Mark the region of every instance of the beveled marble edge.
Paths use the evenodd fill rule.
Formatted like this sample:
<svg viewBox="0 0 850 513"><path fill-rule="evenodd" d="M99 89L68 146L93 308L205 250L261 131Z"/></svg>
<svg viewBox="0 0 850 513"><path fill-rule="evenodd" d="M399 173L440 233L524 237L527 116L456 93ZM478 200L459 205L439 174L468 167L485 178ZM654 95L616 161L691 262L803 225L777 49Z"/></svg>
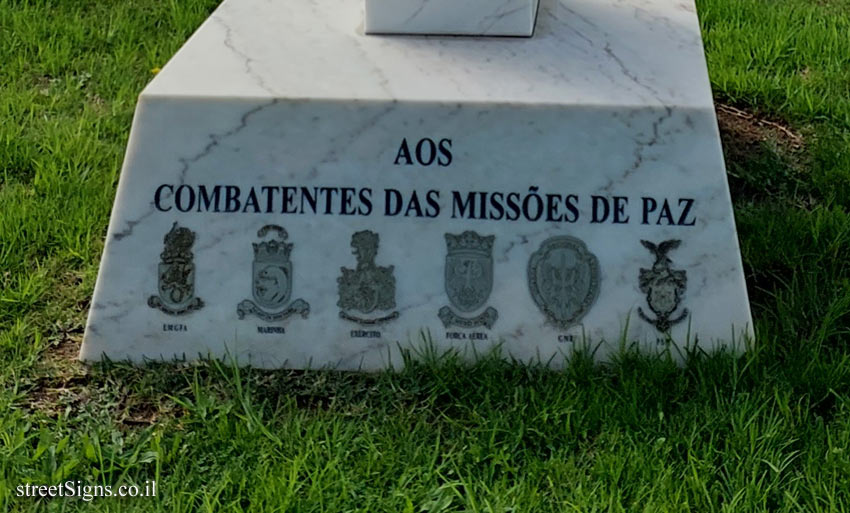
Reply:
<svg viewBox="0 0 850 513"><path fill-rule="evenodd" d="M248 104L260 102L267 102L277 104L287 103L300 104L312 103L329 105L334 104L355 104L360 106L373 105L391 105L401 103L407 105L430 106L437 107L459 105L474 107L490 106L496 108L533 107L543 109L557 108L586 110L590 109L604 111L662 111L669 109L682 113L713 113L716 119L715 104L699 105L682 104L606 103L582 102L578 101L562 102L508 101L493 100L475 101L457 99L407 100L380 97L368 98L302 97L272 96L268 94L249 93L244 95L199 94L174 92L162 92L145 88L138 96L138 103L176 100L206 102L210 101L221 102L244 102Z"/></svg>

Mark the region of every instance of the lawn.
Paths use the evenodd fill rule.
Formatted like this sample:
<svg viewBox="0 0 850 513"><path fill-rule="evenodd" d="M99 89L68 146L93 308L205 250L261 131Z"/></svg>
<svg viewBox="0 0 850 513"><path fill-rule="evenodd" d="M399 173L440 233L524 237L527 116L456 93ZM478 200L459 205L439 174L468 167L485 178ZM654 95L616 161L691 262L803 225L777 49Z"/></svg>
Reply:
<svg viewBox="0 0 850 513"><path fill-rule="evenodd" d="M850 2L843 0L697 0L723 137L747 279L758 336L747 355L694 355L682 369L666 359L624 351L612 364L596 365L580 354L563 373L507 363L492 355L469 367L450 355L434 355L399 372L361 375L343 373L241 370L213 362L139 369L117 364L87 367L75 362L137 94L217 4L217 0L0 0L0 443L0 509L11 511L383 511L391 513L445 511L521 512L668 511L850 511ZM157 483L157 498L35 500L15 496L19 484L51 485L68 481L107 485Z"/></svg>

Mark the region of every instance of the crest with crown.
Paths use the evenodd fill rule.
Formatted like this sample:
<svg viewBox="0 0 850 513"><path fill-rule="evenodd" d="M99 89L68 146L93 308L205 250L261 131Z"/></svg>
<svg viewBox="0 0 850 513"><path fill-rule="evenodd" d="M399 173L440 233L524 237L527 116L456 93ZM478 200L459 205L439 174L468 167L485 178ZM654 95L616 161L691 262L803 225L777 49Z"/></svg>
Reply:
<svg viewBox="0 0 850 513"><path fill-rule="evenodd" d="M352 239L351 245L354 247L362 247L366 248L371 247L377 247L378 243L378 236L376 233L366 230L360 231L353 234Z"/></svg>
<svg viewBox="0 0 850 513"><path fill-rule="evenodd" d="M164 237L164 250L161 254L162 263L189 263L192 259L192 255L191 248L195 239L195 234L187 228L178 226L178 222L174 222L172 228Z"/></svg>
<svg viewBox="0 0 850 513"><path fill-rule="evenodd" d="M495 236L481 236L472 231L466 231L459 235L445 234L448 251L451 253L471 253L486 257L491 256Z"/></svg>
<svg viewBox="0 0 850 513"><path fill-rule="evenodd" d="M278 233L278 238L258 243L253 243L254 254L256 262L279 262L289 260L290 255L294 244L284 242L288 235L284 229L275 226L270 227L266 227L257 234L262 238L273 227Z"/></svg>

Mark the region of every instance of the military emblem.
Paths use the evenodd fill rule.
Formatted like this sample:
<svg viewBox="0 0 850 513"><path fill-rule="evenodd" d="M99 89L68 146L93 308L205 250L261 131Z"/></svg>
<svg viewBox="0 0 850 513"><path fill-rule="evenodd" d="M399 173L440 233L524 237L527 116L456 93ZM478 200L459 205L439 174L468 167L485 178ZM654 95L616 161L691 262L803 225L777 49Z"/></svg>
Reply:
<svg viewBox="0 0 850 513"><path fill-rule="evenodd" d="M377 266L375 262L379 243L379 235L369 230L354 233L350 242L358 265L355 269L341 268L342 275L337 279L339 296L338 305L341 309L340 318L366 325L380 324L395 319L400 315L397 311L386 313L395 308L395 289L394 266ZM348 312L354 311L364 315L355 315Z"/></svg>
<svg viewBox="0 0 850 513"><path fill-rule="evenodd" d="M466 231L459 235L445 234L447 253L445 264L445 289L452 306L461 313L468 314L482 308L489 298L493 285L493 266L492 249L495 237L491 236L483 237L473 231ZM448 306L444 306L439 311L438 316L446 328L453 325L465 328L485 326L490 330L498 317L497 311L490 306L478 316L468 317L461 316Z"/></svg>
<svg viewBox="0 0 850 513"><path fill-rule="evenodd" d="M567 329L576 324L586 313L598 297L600 276L598 260L580 239L568 236L555 236L544 241L538 250L532 254L528 266L528 278L531 295L534 301L550 322L562 329Z"/></svg>
<svg viewBox="0 0 850 513"><path fill-rule="evenodd" d="M673 314L679 307L687 285L686 271L673 269L671 261L666 254L680 246L682 240L668 240L657 244L641 239L641 244L654 254L655 260L651 269L640 268L639 281L640 290L646 294L646 299L651 311L656 315L655 319L650 318L639 306L638 314L645 321L653 325L661 332L667 332L675 324L685 319L689 313L687 308L683 309L680 314L672 318Z"/></svg>
<svg viewBox="0 0 850 513"><path fill-rule="evenodd" d="M271 232L277 233L277 238L253 244L254 258L252 269L252 289L254 301L244 299L237 307L237 315L242 320L248 315L254 315L267 322L281 321L296 313L307 319L311 307L304 300L298 299L287 305L291 295L293 266L289 258L294 244L285 242L288 236L285 229L276 225L266 225L256 233L261 240Z"/></svg>
<svg viewBox="0 0 850 513"><path fill-rule="evenodd" d="M159 295L149 297L147 302L150 307L158 309L170 315L183 315L201 308L205 305L202 300L194 295L195 291L195 268L191 249L195 239L195 233L185 227L181 227L175 222L170 231L164 236L164 250L161 254L161 261L158 265L158 289Z"/></svg>

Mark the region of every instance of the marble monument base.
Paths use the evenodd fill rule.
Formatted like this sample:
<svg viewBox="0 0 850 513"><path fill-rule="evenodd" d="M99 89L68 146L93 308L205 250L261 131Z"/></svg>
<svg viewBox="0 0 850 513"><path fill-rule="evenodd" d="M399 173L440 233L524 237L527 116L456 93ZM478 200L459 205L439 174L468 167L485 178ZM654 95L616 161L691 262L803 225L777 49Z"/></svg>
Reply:
<svg viewBox="0 0 850 513"><path fill-rule="evenodd" d="M430 333L435 347L481 353L499 343L504 355L559 367L577 344L589 344L603 360L625 341L651 351L688 346L709 350L740 343L753 332L730 198L696 14L692 0L582 0L542 1L534 38L456 38L364 35L360 4L346 0L226 0L144 90L139 99L81 353L81 359L167 360L213 356L261 367L376 369L400 365L400 348L418 344L422 332Z"/></svg>

